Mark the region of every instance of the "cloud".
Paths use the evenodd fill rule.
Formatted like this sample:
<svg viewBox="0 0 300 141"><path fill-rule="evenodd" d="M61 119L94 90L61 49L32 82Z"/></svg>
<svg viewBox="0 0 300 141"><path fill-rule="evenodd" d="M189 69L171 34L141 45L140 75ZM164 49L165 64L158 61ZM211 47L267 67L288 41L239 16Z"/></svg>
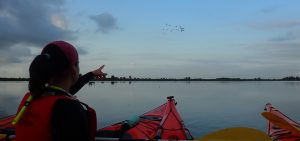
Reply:
<svg viewBox="0 0 300 141"><path fill-rule="evenodd" d="M109 13L103 13L98 15L92 16L90 16L91 19L96 22L97 26L98 26L98 30L103 33L109 33L110 31L118 29L117 22L117 20Z"/></svg>
<svg viewBox="0 0 300 141"><path fill-rule="evenodd" d="M300 28L300 20L298 19L291 19L287 20L273 21L261 22L257 22L249 24L247 26L257 30L262 30L270 32L275 32L271 34L270 35L274 37L269 37L269 41L275 44L277 43L284 42L299 42L300 40L300 32L299 34Z"/></svg>
<svg viewBox="0 0 300 141"><path fill-rule="evenodd" d="M265 14L270 13L276 12L282 9L283 7L283 5L282 4L279 4L275 5L266 7L261 10L262 13L267 13Z"/></svg>
<svg viewBox="0 0 300 141"><path fill-rule="evenodd" d="M28 54L29 47L42 47L48 42L54 40L70 40L75 39L74 32L67 29L67 23L60 7L64 2L64 0L45 0L41 1L29 0L1 0L0 3L0 50L2 55L5 54L7 55L1 56L1 60L6 60L7 63L12 62L18 62L22 60L13 54L10 55L11 50L19 50L26 51L25 55L30 55L30 53ZM2 66L3 61L0 64ZM21 44L24 46L19 46ZM18 49L14 47L19 47Z"/></svg>
<svg viewBox="0 0 300 141"><path fill-rule="evenodd" d="M3 51L1 49L0 54L0 65L12 63L19 63L23 62L24 58L29 57L27 56L31 56L31 52L29 48L19 46L16 46L8 48Z"/></svg>
<svg viewBox="0 0 300 141"><path fill-rule="evenodd" d="M292 19L290 20L275 21L261 22L254 22L247 25L250 27L256 29L277 29L294 28L299 28L300 26L300 20L296 19Z"/></svg>
<svg viewBox="0 0 300 141"><path fill-rule="evenodd" d="M300 51L300 43L271 43L266 45L266 48L268 48L268 50L270 57L273 56L274 58L276 57L281 60L285 60L287 62L285 63L292 62L296 62L298 63L300 59L299 53Z"/></svg>
<svg viewBox="0 0 300 141"><path fill-rule="evenodd" d="M80 47L79 49L77 46L77 52L82 55L89 54L87 53L89 52L84 49Z"/></svg>
<svg viewBox="0 0 300 141"><path fill-rule="evenodd" d="M289 31L282 35L275 37L271 38L270 41L273 42L279 42L294 41L299 40L300 38L299 29L298 31L292 30L294 31Z"/></svg>
<svg viewBox="0 0 300 141"><path fill-rule="evenodd" d="M272 42L270 43L264 43L253 45L252 46L248 48L249 52L253 52L253 54L248 57L243 59L245 59L251 61L251 62L245 64L252 64L252 66L257 66L258 69L264 68L268 68L269 70L269 74L276 71L281 70L286 70L281 72L282 73L290 73L290 74L295 72L300 73L299 70L299 66L300 66L299 62L300 58L299 54L300 50L299 45L300 47L300 43L292 43L276 42Z"/></svg>
<svg viewBox="0 0 300 141"><path fill-rule="evenodd" d="M269 7L262 9L261 12L266 13L271 13L277 10L279 8L277 7Z"/></svg>

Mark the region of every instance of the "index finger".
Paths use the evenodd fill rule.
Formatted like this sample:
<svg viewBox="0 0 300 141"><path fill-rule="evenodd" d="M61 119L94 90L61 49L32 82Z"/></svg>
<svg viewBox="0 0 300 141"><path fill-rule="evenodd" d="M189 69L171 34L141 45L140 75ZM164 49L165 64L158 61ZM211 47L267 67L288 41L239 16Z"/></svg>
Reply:
<svg viewBox="0 0 300 141"><path fill-rule="evenodd" d="M103 65L98 69L102 70L103 69L105 65Z"/></svg>

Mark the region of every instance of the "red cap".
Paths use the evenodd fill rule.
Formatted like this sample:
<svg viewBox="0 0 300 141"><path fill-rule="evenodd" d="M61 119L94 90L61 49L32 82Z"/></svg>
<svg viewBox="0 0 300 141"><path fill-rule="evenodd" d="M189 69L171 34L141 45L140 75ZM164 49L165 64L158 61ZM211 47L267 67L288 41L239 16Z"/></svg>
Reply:
<svg viewBox="0 0 300 141"><path fill-rule="evenodd" d="M57 46L65 55L67 58L69 62L69 63L74 64L78 63L78 55L77 51L75 47L69 43L64 41L52 41L54 42L50 42L47 46L53 44ZM43 48L42 52L42 54L44 50Z"/></svg>

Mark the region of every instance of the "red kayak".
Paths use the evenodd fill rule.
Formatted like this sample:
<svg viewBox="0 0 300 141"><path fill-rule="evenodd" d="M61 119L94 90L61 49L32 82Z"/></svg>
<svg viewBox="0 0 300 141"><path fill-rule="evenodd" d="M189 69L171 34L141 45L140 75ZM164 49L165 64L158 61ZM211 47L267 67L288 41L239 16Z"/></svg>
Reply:
<svg viewBox="0 0 300 141"><path fill-rule="evenodd" d="M0 141L4 141L13 140L15 139L15 130L12 124L11 124L13 119L15 118L15 115L12 115L1 119L0 122Z"/></svg>
<svg viewBox="0 0 300 141"><path fill-rule="evenodd" d="M267 132L270 137L275 141L299 141L300 139L300 134L296 134L292 132L285 129L281 128L277 126L273 123L268 120L267 121ZM278 110L273 107L269 102L267 105L266 103L265 111L268 112L269 112L281 118L286 121L286 123L296 127L300 127L300 124L295 121L291 119L287 116Z"/></svg>
<svg viewBox="0 0 300 141"><path fill-rule="evenodd" d="M13 128L12 121L15 117L15 115L12 115L1 119L0 122L0 129L11 128Z"/></svg>
<svg viewBox="0 0 300 141"><path fill-rule="evenodd" d="M164 104L154 109L149 111L138 117L133 118L130 120L126 120L98 130L97 137L108 138L134 139L166 139L185 140L189 140L194 139L189 131L184 125L183 121L175 107L176 103L172 96L168 97L168 101Z"/></svg>
<svg viewBox="0 0 300 141"><path fill-rule="evenodd" d="M177 111L175 107L176 103L173 96L170 96L165 104L161 105L154 109L147 112L140 116L135 117L129 120L126 120L112 125L98 130L96 140L106 140L110 138L127 139L143 139L147 140L160 139L190 140L194 138L186 127L185 127L182 119ZM5 140L4 135L7 140L9 138L14 139L15 131L11 123L11 122L15 116L14 115L0 120L0 141Z"/></svg>

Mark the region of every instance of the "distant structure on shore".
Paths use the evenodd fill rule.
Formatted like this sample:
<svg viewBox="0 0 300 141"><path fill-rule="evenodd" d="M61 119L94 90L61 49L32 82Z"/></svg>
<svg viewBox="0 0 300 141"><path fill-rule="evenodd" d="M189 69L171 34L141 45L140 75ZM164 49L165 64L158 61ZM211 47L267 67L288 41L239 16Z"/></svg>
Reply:
<svg viewBox="0 0 300 141"><path fill-rule="evenodd" d="M279 79L273 79L255 78L248 79L238 78L232 78L224 77L211 79L195 78L188 77L182 78L139 78L128 76L130 77L117 77L113 75L109 78L101 79L94 79L91 81L300 81L300 77L296 76L290 76ZM28 78L0 78L0 81L27 81L30 79ZM93 83L89 84L92 85L92 84Z"/></svg>
<svg viewBox="0 0 300 141"><path fill-rule="evenodd" d="M232 78L224 77L211 79L195 78L188 77L182 78L134 78L136 77L132 78L130 75L128 78L124 77L116 77L113 75L112 74L111 78L107 78L103 81L300 81L300 77L296 76L297 77L292 76L286 77L279 79L273 79L255 78L248 79L238 78ZM100 80L98 81L102 81L104 80ZM98 79L94 80L97 81L97 80Z"/></svg>

